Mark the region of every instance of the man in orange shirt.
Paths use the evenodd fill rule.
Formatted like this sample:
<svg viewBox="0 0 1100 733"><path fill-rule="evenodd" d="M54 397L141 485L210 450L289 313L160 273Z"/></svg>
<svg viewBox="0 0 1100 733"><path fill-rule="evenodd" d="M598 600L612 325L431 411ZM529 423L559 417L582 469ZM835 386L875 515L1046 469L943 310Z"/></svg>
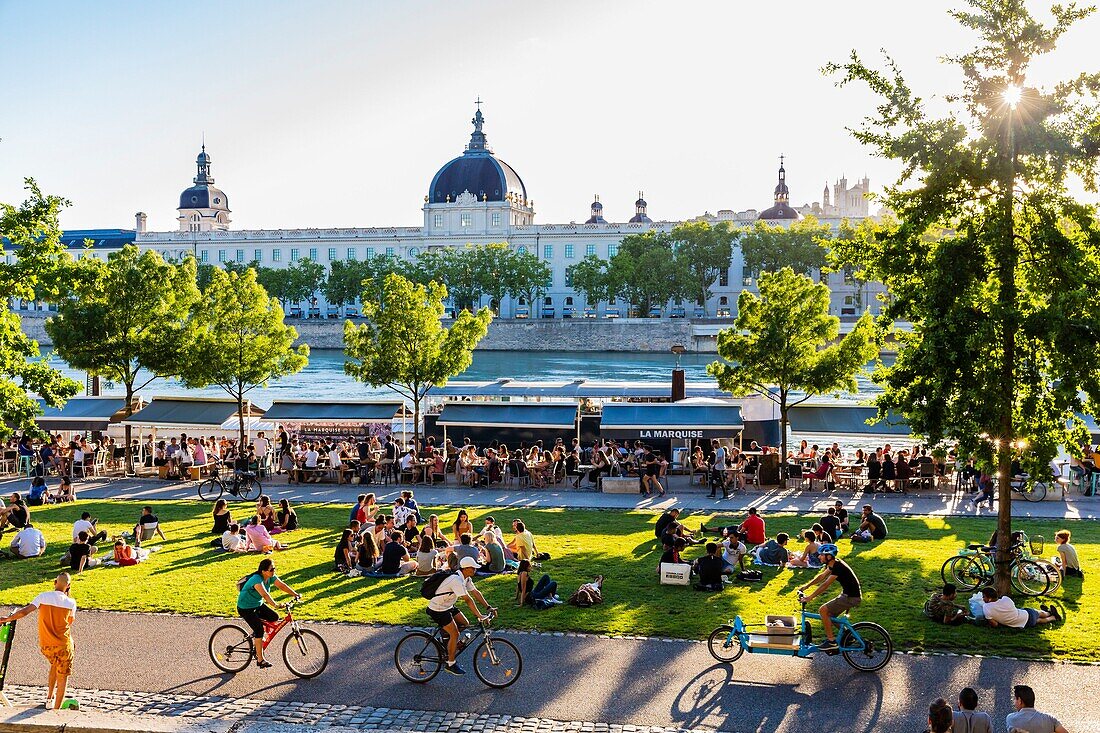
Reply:
<svg viewBox="0 0 1100 733"><path fill-rule="evenodd" d="M54 709L60 709L65 698L67 679L71 673L74 651L71 633L71 625L75 619L76 603L68 594L71 579L69 574L63 572L58 575L54 582L54 590L41 593L28 605L8 616L0 619L0 625L22 618L38 610L38 625L40 650L50 665L46 704L48 709L52 700Z"/></svg>

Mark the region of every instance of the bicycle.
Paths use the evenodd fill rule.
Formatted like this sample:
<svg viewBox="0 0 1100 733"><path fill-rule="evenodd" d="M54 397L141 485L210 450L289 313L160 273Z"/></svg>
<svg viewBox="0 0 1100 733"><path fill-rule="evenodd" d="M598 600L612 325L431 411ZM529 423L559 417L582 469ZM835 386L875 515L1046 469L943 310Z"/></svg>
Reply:
<svg viewBox="0 0 1100 733"><path fill-rule="evenodd" d="M210 477L198 484L197 491L200 499L206 501L215 501L227 492L243 501L250 501L256 499L262 492L262 486L255 472L234 470L230 482L221 477L221 468L224 462L216 461L212 464Z"/></svg>
<svg viewBox="0 0 1100 733"><path fill-rule="evenodd" d="M945 561L941 568L941 577L945 583L953 583L960 591L972 591L991 583L995 576L995 563L992 554L994 548L981 544L969 544L954 556ZM1011 583L1018 592L1026 596L1036 597L1051 593L1051 576L1047 568L1034 560L1024 557L1023 548L1026 544L1022 541L1014 544L1010 549L1013 556L1009 569Z"/></svg>
<svg viewBox="0 0 1100 733"><path fill-rule="evenodd" d="M762 624L747 624L738 616L728 624L717 627L708 637L708 651L717 661L730 664L738 660L747 648L750 653L777 654L808 658L821 649L813 642L810 620L821 620L820 614L807 612L805 596L799 592L801 611L800 632L787 634L753 633L747 629L758 627L776 629ZM894 647L889 633L879 624L867 621L852 623L846 614L831 618L836 627L838 643L837 649L824 652L829 655L841 654L850 666L860 671L871 672L881 670L892 658Z"/></svg>
<svg viewBox="0 0 1100 733"><path fill-rule="evenodd" d="M322 673L327 666L329 659L329 650L323 638L317 633L309 629L303 629L293 617L292 610L300 601L292 600L280 605L285 609L285 616L276 624L264 622L264 633L262 644L265 651L279 633L289 625L290 631L283 644L282 658L289 671L299 678L310 679ZM225 672L236 673L243 671L255 657L251 631L242 625L231 623L219 627L212 633L209 643L209 653L214 665Z"/></svg>
<svg viewBox="0 0 1100 733"><path fill-rule="evenodd" d="M497 613L492 612L476 627L470 627L462 634L468 638L460 638L455 660L469 649L480 636L484 638L474 651L474 671L479 680L487 686L498 689L509 687L517 681L522 671L522 657L517 647L509 641L494 637L490 625ZM394 654L395 665L402 677L411 682L425 684L437 676L447 660L446 643L443 638L442 629L438 627L431 633L421 630L410 632L398 642Z"/></svg>
<svg viewBox="0 0 1100 733"><path fill-rule="evenodd" d="M1019 494L1025 501L1032 502L1037 502L1045 499L1048 491L1048 486L1046 482L1037 480L1026 474L1022 474L1018 477L1010 482L1010 486L1012 494Z"/></svg>

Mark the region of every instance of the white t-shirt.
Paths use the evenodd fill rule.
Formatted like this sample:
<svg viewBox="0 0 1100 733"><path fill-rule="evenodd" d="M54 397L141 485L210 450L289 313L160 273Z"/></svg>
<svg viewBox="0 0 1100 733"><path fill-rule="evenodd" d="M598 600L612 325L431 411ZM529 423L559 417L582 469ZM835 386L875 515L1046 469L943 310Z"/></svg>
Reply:
<svg viewBox="0 0 1100 733"><path fill-rule="evenodd" d="M80 464L84 462L84 451L78 448L73 450L72 455L72 459L75 464Z"/></svg>
<svg viewBox="0 0 1100 733"><path fill-rule="evenodd" d="M40 551L46 547L45 539L41 531L34 527L25 527L16 534L11 543L11 547L15 549L21 557L34 557L39 555Z"/></svg>
<svg viewBox="0 0 1100 733"><path fill-rule="evenodd" d="M72 532L72 539L74 543L78 541L78 536L81 531L87 532L89 538L95 535L96 533L94 526L89 520L80 519L73 523Z"/></svg>
<svg viewBox="0 0 1100 733"><path fill-rule="evenodd" d="M247 544L247 539L238 533L234 533L227 530L221 537L223 550L234 552L239 551Z"/></svg>
<svg viewBox="0 0 1100 733"><path fill-rule="evenodd" d="M1081 568L1077 551L1069 542L1062 544L1057 544L1055 548L1058 554L1062 558L1063 569L1073 569L1080 570Z"/></svg>
<svg viewBox="0 0 1100 733"><path fill-rule="evenodd" d="M331 468L340 468L342 464L339 450L335 449L329 452L329 460Z"/></svg>
<svg viewBox="0 0 1100 733"><path fill-rule="evenodd" d="M983 613L985 617L1005 626L1019 628L1024 628L1029 618L1027 611L1016 607L1012 599L1008 596L1004 596L993 603L983 603Z"/></svg>
<svg viewBox="0 0 1100 733"><path fill-rule="evenodd" d="M413 457L409 454L405 454L400 460L399 465L402 470L408 470L411 466L413 461Z"/></svg>
<svg viewBox="0 0 1100 733"><path fill-rule="evenodd" d="M411 516L415 516L409 508L403 505L399 506L394 506L392 514L395 528L399 528L403 530L408 517Z"/></svg>
<svg viewBox="0 0 1100 733"><path fill-rule="evenodd" d="M264 437L258 437L253 441L256 456L261 458L267 455L270 448L269 441Z"/></svg>
<svg viewBox="0 0 1100 733"><path fill-rule="evenodd" d="M737 566L741 557L748 553L746 545L738 540L728 538L722 542L723 549L723 559L731 565Z"/></svg>
<svg viewBox="0 0 1100 733"><path fill-rule="evenodd" d="M468 596L469 592L476 589L471 578L465 578L459 573L455 573L444 580L437 589L436 594L429 602L428 609L436 611L445 611L451 609L459 598Z"/></svg>
<svg viewBox="0 0 1100 733"><path fill-rule="evenodd" d="M484 537L491 534L496 536L498 544L503 545L505 544L502 531L499 526L493 525L492 527L486 526L479 534Z"/></svg>
<svg viewBox="0 0 1100 733"><path fill-rule="evenodd" d="M194 465L194 458L189 445L185 446L182 445L177 453L178 461L183 465Z"/></svg>
<svg viewBox="0 0 1100 733"><path fill-rule="evenodd" d="M311 449L306 452L304 462L306 468L316 468L319 457L317 451Z"/></svg>

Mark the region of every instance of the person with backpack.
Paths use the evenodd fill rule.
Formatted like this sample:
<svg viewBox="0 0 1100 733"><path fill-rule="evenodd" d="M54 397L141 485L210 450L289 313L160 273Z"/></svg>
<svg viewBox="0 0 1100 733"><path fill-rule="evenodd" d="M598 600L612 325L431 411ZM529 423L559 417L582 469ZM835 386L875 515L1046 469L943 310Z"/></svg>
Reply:
<svg viewBox="0 0 1100 733"><path fill-rule="evenodd" d="M447 641L447 661L443 669L452 674L464 675L465 671L455 663L461 629L469 626L468 618L454 606L458 599L463 598L478 621L488 621L488 615L496 612L496 608L491 606L473 583L472 578L480 566L474 558L466 557L459 561L458 572L441 571L431 575L421 586L421 596L428 600L427 614L440 628ZM479 609L478 601L487 608L484 616Z"/></svg>
<svg viewBox="0 0 1100 733"><path fill-rule="evenodd" d="M268 668L273 665L264 659L264 653L262 641L264 634L264 623L275 624L281 619L273 607L277 605L270 594L272 585L298 600L301 596L277 576L274 560L265 557L260 563L256 572L243 577L237 583L238 590L237 609L238 615L245 621L252 631L254 650L258 668Z"/></svg>
<svg viewBox="0 0 1100 733"><path fill-rule="evenodd" d="M978 699L977 693L973 688L967 687L960 691L957 709L953 714L953 723L952 732L957 733L992 733L993 729L992 721L988 713L977 711Z"/></svg>

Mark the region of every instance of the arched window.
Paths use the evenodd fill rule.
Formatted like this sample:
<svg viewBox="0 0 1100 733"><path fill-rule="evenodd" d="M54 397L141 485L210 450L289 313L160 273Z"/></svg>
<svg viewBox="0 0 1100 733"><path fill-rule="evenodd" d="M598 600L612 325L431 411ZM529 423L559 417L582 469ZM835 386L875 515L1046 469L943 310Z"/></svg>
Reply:
<svg viewBox="0 0 1100 733"><path fill-rule="evenodd" d="M565 305L573 306L574 302L573 297L569 296L568 295L565 299Z"/></svg>
<svg viewBox="0 0 1100 733"><path fill-rule="evenodd" d="M724 305L722 306L728 305L728 298L725 296L721 296L719 299L719 305Z"/></svg>
<svg viewBox="0 0 1100 733"><path fill-rule="evenodd" d="M417 247L410 247L408 251L408 255L410 258L414 258L418 257L420 253L420 249Z"/></svg>

